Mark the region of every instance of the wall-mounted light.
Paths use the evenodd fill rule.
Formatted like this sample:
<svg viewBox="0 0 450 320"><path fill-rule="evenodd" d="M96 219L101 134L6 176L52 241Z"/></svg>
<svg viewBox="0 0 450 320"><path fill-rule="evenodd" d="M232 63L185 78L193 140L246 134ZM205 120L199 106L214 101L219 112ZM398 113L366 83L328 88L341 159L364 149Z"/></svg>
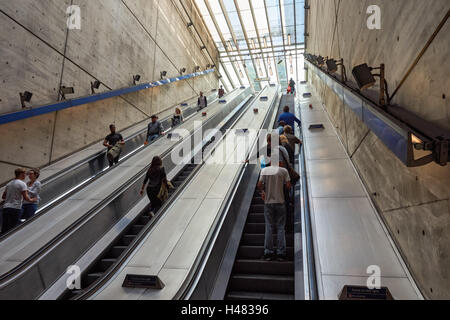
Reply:
<svg viewBox="0 0 450 320"><path fill-rule="evenodd" d="M164 80L164 79L167 75L167 71L161 71L160 74L160 79L163 80Z"/></svg>
<svg viewBox="0 0 450 320"><path fill-rule="evenodd" d="M388 103L390 103L390 99L389 94L387 82L385 78L385 66L386 65L382 64L377 68L370 67L365 63L355 67L352 71L352 73L357 83L357 84L361 91L365 90L375 85L376 83L375 77L380 77L380 83L379 102L380 106L385 107L386 105L385 93L387 97ZM380 70L380 74L372 74L372 70Z"/></svg>
<svg viewBox="0 0 450 320"><path fill-rule="evenodd" d="M91 93L94 94L95 94L95 89L99 89L99 88L101 84L102 83L98 80L93 81L95 82L91 82Z"/></svg>
<svg viewBox="0 0 450 320"><path fill-rule="evenodd" d="M74 94L74 89L73 87L69 87L61 86L60 89L61 98L62 100L66 100L66 99L65 95L70 94Z"/></svg>
<svg viewBox="0 0 450 320"><path fill-rule="evenodd" d="M186 72L186 68L181 68L180 71L180 75L182 75Z"/></svg>
<svg viewBox="0 0 450 320"><path fill-rule="evenodd" d="M28 103L31 101L33 94L30 92L26 91L22 93L19 93L20 97L21 103L22 108L26 108L25 102L29 102Z"/></svg>
<svg viewBox="0 0 450 320"><path fill-rule="evenodd" d="M341 60L339 62L334 59L327 59L326 63L327 67L329 73L333 74L333 73L337 72L338 68L338 66L341 66L342 70L341 76L342 80L342 82L346 83L347 81L346 69L344 65L343 59L339 59Z"/></svg>
<svg viewBox="0 0 450 320"><path fill-rule="evenodd" d="M141 77L140 75L134 75L133 78L133 84L136 85L138 81L139 82L141 78Z"/></svg>

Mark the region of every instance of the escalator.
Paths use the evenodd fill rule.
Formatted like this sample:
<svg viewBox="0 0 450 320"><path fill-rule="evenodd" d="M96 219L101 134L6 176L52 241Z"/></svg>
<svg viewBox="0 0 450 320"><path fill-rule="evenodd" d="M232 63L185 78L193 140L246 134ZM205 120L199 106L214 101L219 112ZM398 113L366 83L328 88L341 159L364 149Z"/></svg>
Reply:
<svg viewBox="0 0 450 320"><path fill-rule="evenodd" d="M184 186L195 174L200 169L202 165L193 160L198 158L194 156L189 163L182 168L171 181L175 189L169 190L169 198L160 210L154 214L156 215L151 217L150 206L147 206L110 245L105 252L95 259L93 263L81 276L81 289L67 290L60 296L60 300L81 299L94 286L99 282L117 265L123 260L128 251L139 242L139 238L149 231L156 219L162 217L159 213L163 214L164 209L182 190ZM253 99L248 99L244 105L235 114L230 114L229 118L224 125L220 127L219 131L224 135L234 124L253 102ZM204 142L199 152L202 153L209 147L217 142L214 136L209 140Z"/></svg>
<svg viewBox="0 0 450 320"><path fill-rule="evenodd" d="M214 107L217 112L212 112L203 118L203 126L188 131L186 138L182 135L172 139L168 135L164 140L160 139L150 149L136 157L136 161L131 161L130 166L124 166L118 177L114 177L108 184L97 183L99 188L94 183L83 189L80 196L76 199L83 207L79 210L70 203L66 206L69 213L75 214L74 219L68 214L66 218L58 220L57 229L47 224L35 233L20 232L19 236L32 236L34 240L26 249L26 253L18 252L24 256L24 260L14 260L14 265L5 259L16 254L16 243L24 243L16 240L18 233L6 240L10 244L11 250L3 244L3 252L2 259L4 274L0 275L0 298L29 299L35 299L39 297L55 284L55 280L64 275L68 266L70 266L92 248L109 230L122 234L122 227L126 228L131 220L127 220L128 213L142 203L144 208L145 204L138 192L153 155L160 155L168 172L177 172L181 169L171 159L171 152L180 148L185 145L189 145L191 150L197 150L197 145L201 151L202 145L192 139L196 133L221 127L245 106L251 98L249 90L243 90L235 93L232 99ZM66 213L61 211L66 207L60 210L55 209L36 222L42 223L43 219L51 220L51 217ZM140 222L136 222L133 230L124 230L130 235L137 234L139 227L143 225L145 218ZM101 252L96 253L93 260L104 252L111 242L107 242ZM99 195L93 200L87 201L93 194L97 195L97 191ZM127 225L118 225L122 221L126 221ZM194 125L192 121L186 128L190 128ZM119 188L112 187L113 181ZM49 232L43 232L44 228L48 228ZM102 177L101 181L106 181L106 177ZM114 252L121 249L115 248Z"/></svg>
<svg viewBox="0 0 450 320"><path fill-rule="evenodd" d="M258 190L255 190L242 237L237 254L225 299L230 300L294 300L295 287L294 278L294 237L292 231L286 234L287 261L281 262L260 260L264 253L265 226L264 211L264 203ZM273 240L276 245L276 231L274 229Z"/></svg>
<svg viewBox="0 0 450 320"><path fill-rule="evenodd" d="M109 168L109 164L106 155L105 147L103 150L76 163L43 180L42 181L42 190L40 194L40 202L39 207L35 215L30 219L20 224L15 228L4 234L0 234L0 241L1 241L11 236L16 232L33 222L54 207L114 168ZM144 147L147 131L147 127L126 138L120 159L120 164L146 148L150 148L153 142ZM196 101L190 104L186 103L181 104L184 106L183 115L186 122L197 113ZM167 131L173 129L171 123L171 116L161 120L162 127ZM211 106L216 101L217 93L212 91L207 98ZM229 96L243 90L236 90L224 97Z"/></svg>
<svg viewBox="0 0 450 320"><path fill-rule="evenodd" d="M286 227L286 238L287 260L282 262L276 261L267 261L260 259L264 255L265 229L264 203L259 191L255 188L251 203L237 252L225 297L226 300L294 300L295 296L295 281L294 274L295 270L294 257L294 235L292 226L288 226L290 219L287 219ZM284 106L289 106L293 111L295 102L293 96L288 96L284 95L281 99L277 119ZM276 230L273 230L273 239L274 247L276 247L277 239ZM278 125L277 121L274 122L274 129Z"/></svg>
<svg viewBox="0 0 450 320"><path fill-rule="evenodd" d="M87 288L100 278L113 266L146 226L151 222L154 217L151 214L149 208L146 208L127 228L124 233L117 238L108 249L94 264L89 270L81 279L81 288L83 289L67 291L61 299L64 300L70 300L83 293L85 288ZM198 165L194 164L187 164L181 171L172 181L175 189L169 190L169 202L177 188L181 186L186 180L191 175Z"/></svg>

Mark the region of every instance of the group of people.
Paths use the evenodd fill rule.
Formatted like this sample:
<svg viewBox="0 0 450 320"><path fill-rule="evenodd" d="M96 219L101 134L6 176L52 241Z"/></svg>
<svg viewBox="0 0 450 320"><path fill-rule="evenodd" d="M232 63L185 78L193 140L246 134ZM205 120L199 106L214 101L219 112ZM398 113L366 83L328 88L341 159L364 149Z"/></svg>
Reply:
<svg viewBox="0 0 450 320"><path fill-rule="evenodd" d="M286 241L286 230L293 230L294 199L293 194L295 184L299 181L299 174L294 170L295 162L295 149L296 145L302 146L302 141L294 135L294 125L296 122L300 128L302 123L294 114L290 113L289 107L285 106L283 114L279 117L279 126L275 135L269 134L267 137L267 158L263 166L258 184L258 189L264 202L265 232L265 239L263 260L268 261L274 260L283 261L287 260ZM274 246L272 233L274 229L277 231L277 246L275 250ZM279 143L277 148L273 147L272 140L275 137L279 137ZM273 152L277 152L278 156L276 158Z"/></svg>
<svg viewBox="0 0 450 320"><path fill-rule="evenodd" d="M21 222L29 219L33 217L37 211L39 202L40 200L41 184L38 180L40 173L39 169L32 169L27 172L24 168L19 168L15 170L15 179L8 183L6 186L2 196L3 204L1 219L2 217L2 224L1 233L4 234L18 226ZM27 174L29 179L25 182Z"/></svg>
<svg viewBox="0 0 450 320"><path fill-rule="evenodd" d="M116 128L113 123L110 127L110 134L104 139L103 145L108 148L108 156L109 166L112 167L119 162L122 149L125 144L125 142L121 134L116 132ZM151 122L148 124L145 145L150 143L164 135L164 129L157 115L151 115ZM184 120L181 109L177 107L174 114L171 119L172 127L177 126L184 122ZM201 91L197 103L197 110L200 111L208 106L207 97ZM219 98L224 96L225 92L222 85L219 90Z"/></svg>

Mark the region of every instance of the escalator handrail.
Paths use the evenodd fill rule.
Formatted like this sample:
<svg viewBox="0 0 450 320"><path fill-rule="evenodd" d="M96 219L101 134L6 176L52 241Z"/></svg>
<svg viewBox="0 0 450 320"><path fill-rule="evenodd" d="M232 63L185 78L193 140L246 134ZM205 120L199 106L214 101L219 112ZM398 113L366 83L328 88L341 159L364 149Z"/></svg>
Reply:
<svg viewBox="0 0 450 320"><path fill-rule="evenodd" d="M304 237L306 244L306 253L303 253L306 259L307 271L306 269L308 280L308 295L310 300L319 300L318 292L316 271L314 247L314 243L312 229L311 214L310 209L308 180L307 177L306 162L305 147L301 145L300 157L302 189L303 202L302 213L302 223L305 233ZM303 126L300 131L301 135L301 140L305 142L304 137Z"/></svg>

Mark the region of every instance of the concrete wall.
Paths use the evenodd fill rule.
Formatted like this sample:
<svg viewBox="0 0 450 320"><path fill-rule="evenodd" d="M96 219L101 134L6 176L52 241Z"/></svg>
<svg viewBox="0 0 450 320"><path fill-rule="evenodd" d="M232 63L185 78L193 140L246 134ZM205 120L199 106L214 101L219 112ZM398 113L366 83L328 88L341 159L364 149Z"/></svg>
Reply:
<svg viewBox="0 0 450 320"><path fill-rule="evenodd" d="M37 106L58 101L58 88L62 85L75 87L75 94L67 98L90 95L90 82L99 79L103 84L98 92L132 86L132 75L141 74L141 81L151 81L159 79L161 70L168 71L168 77L178 75L179 68L186 67L189 74L197 64L203 68L209 63L202 54L183 18L187 19L179 0L18 0L12 1L0 0L0 114L20 110L19 92L28 91L33 93L32 105ZM0 184L10 178L15 167L42 167L101 139L108 133L108 125L113 122L120 130L147 119L152 115L197 95L200 90L207 91L218 87L218 79L214 73L205 76L65 110L13 123L0 126ZM81 30L68 30L66 10L72 3L81 7ZM203 35L213 59L217 62L217 52L211 49L212 40L203 25L199 24L195 26ZM199 15L192 9L191 0L182 0L188 9L193 21L200 21Z"/></svg>
<svg viewBox="0 0 450 320"><path fill-rule="evenodd" d="M417 168L406 168L384 145L319 78L310 73L308 77L321 97L366 187L406 261L424 296L431 299L450 298L450 211L449 207L450 187L450 165L443 167L433 164ZM386 64L387 79L392 92L449 9L449 0L424 1L420 0L312 0L309 12L307 29L309 33L307 52L337 58L343 57L350 78L352 67L365 62L372 66L378 66L381 62ZM421 117L443 127L450 128L450 65L447 60L450 55L450 23L448 21L427 52L396 97L394 102L412 111ZM369 5L377 5L381 8L382 30L369 30L365 24L369 16L365 13Z"/></svg>

